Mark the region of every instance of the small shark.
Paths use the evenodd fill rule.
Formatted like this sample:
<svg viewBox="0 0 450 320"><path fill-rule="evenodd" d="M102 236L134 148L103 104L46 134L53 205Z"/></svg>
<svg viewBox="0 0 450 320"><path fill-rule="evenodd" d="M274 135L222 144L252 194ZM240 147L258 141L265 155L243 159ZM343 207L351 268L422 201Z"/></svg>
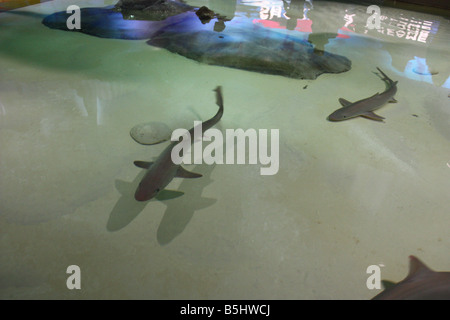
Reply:
<svg viewBox="0 0 450 320"><path fill-rule="evenodd" d="M201 174L190 172L186 170L180 165L174 164L171 157L172 150L176 145L182 141L180 137L180 141L175 141L168 145L154 162L134 161L134 164L138 167L147 169L147 172L140 182L135 194L135 199L138 201L146 201L153 198L171 182L174 177L187 178L197 178L202 176ZM219 109L215 116L208 120L201 123L202 134L208 129L215 125L221 118L224 110L221 86L217 86L214 90L216 93L216 103L219 107ZM187 132L192 138L196 127L194 127ZM195 139L191 139L192 144Z"/></svg>
<svg viewBox="0 0 450 320"><path fill-rule="evenodd" d="M383 72L377 67L377 69L382 75L381 79L386 83L386 90L380 94L379 92L372 96L352 103L342 98L338 99L343 107L335 111L327 117L329 121L340 121L360 116L377 121L383 121L384 117L377 115L373 111L378 109L386 103L389 102L393 103L398 101L394 99L397 89L397 85L398 81L393 81Z"/></svg>
<svg viewBox="0 0 450 320"><path fill-rule="evenodd" d="M373 300L450 300L450 272L437 272L430 269L421 261L416 256L409 256L410 262L409 273L407 277L399 283L395 284L385 281L382 282L389 285L384 291L374 297Z"/></svg>

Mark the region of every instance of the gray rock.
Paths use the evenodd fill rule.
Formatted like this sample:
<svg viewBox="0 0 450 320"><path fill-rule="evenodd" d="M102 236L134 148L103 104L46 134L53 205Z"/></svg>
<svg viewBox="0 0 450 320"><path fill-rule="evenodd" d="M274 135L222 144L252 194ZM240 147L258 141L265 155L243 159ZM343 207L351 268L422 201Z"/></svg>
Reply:
<svg viewBox="0 0 450 320"><path fill-rule="evenodd" d="M81 12L82 28L72 30L104 38L133 39L150 39L147 43L153 46L164 48L172 52L205 64L221 66L256 72L299 79L314 79L322 73L341 73L351 69L351 61L345 57L321 50L329 34L316 34L312 37L317 47L307 41L295 36L281 33L253 24L251 19L243 17L238 17L229 21L217 16L208 23L202 23L193 8L179 2L162 0L156 1L120 0L115 9L108 8L83 8ZM69 14L65 12L58 12L47 17L42 21L47 27L67 30L66 22ZM133 21L124 20L122 16L128 8L132 8L133 12L142 13L146 18L145 20ZM180 9L168 10L165 9L174 5ZM117 12L117 6L123 11Z"/></svg>
<svg viewBox="0 0 450 320"><path fill-rule="evenodd" d="M322 73L341 73L351 69L351 61L343 56L315 49L313 45L296 37L275 32L259 26L244 27L240 24L231 22L223 32L217 32L209 30L199 22L195 13L188 12L181 15L176 23L166 25L153 35L147 43L153 46L164 48L170 51L205 64L222 66L262 73L282 76L299 79L315 79Z"/></svg>

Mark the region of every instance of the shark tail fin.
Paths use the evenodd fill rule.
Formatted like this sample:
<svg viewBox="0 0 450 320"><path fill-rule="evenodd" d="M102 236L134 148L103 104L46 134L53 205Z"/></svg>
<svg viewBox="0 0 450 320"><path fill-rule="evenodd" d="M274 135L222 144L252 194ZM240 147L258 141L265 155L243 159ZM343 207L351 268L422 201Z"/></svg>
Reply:
<svg viewBox="0 0 450 320"><path fill-rule="evenodd" d="M213 91L217 92L216 93L216 104L219 106L220 110L223 110L223 101L222 90L222 86L217 86Z"/></svg>
<svg viewBox="0 0 450 320"><path fill-rule="evenodd" d="M217 92L216 93L216 103L219 107L219 109L215 115L215 116L208 120L202 123L202 133L217 123L221 118L224 112L223 98L222 93L222 88L221 86L217 86L213 91Z"/></svg>
<svg viewBox="0 0 450 320"><path fill-rule="evenodd" d="M387 76L379 67L376 67L376 69L380 72L382 76L381 78L384 82L385 81L389 83L392 84L395 82Z"/></svg>

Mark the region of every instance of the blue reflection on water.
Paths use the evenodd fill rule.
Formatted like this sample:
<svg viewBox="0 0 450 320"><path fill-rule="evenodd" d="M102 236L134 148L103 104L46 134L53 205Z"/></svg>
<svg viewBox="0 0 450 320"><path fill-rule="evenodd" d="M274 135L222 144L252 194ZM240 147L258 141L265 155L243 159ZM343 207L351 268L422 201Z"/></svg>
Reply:
<svg viewBox="0 0 450 320"><path fill-rule="evenodd" d="M154 32L155 28L159 26L162 22L158 21L134 20L125 20L120 12L116 12L112 10L113 6L102 8L81 8L81 31L88 34L104 38L127 39L133 40L148 39ZM66 25L66 21L72 15L62 11L48 16L43 20L43 24L51 28L55 28L69 31Z"/></svg>
<svg viewBox="0 0 450 320"><path fill-rule="evenodd" d="M450 89L450 76L449 76L442 86L442 87Z"/></svg>
<svg viewBox="0 0 450 320"><path fill-rule="evenodd" d="M432 79L432 75L429 69L425 58L423 58L415 56L414 59L408 61L405 67L404 71L404 75L409 78L414 80L423 81L429 83L433 83Z"/></svg>

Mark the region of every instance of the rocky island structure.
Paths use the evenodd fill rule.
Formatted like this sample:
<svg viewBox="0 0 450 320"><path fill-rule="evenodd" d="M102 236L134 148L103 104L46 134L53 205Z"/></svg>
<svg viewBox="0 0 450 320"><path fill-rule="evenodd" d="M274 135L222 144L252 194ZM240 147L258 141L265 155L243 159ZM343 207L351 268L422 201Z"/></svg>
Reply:
<svg viewBox="0 0 450 320"><path fill-rule="evenodd" d="M79 29L68 30L66 22L71 14L64 12L57 12L45 18L43 24L51 28L70 31L77 31L99 37L138 40L147 39L149 45L159 47L201 63L299 79L314 79L322 73L341 73L351 69L351 62L347 57L316 49L314 45L302 38L289 33L278 32L252 23L251 19L244 17L234 17L230 19L205 7L199 8L192 7L180 1L162 0L121 0L114 6L99 8L84 8L80 10L83 27Z"/></svg>

